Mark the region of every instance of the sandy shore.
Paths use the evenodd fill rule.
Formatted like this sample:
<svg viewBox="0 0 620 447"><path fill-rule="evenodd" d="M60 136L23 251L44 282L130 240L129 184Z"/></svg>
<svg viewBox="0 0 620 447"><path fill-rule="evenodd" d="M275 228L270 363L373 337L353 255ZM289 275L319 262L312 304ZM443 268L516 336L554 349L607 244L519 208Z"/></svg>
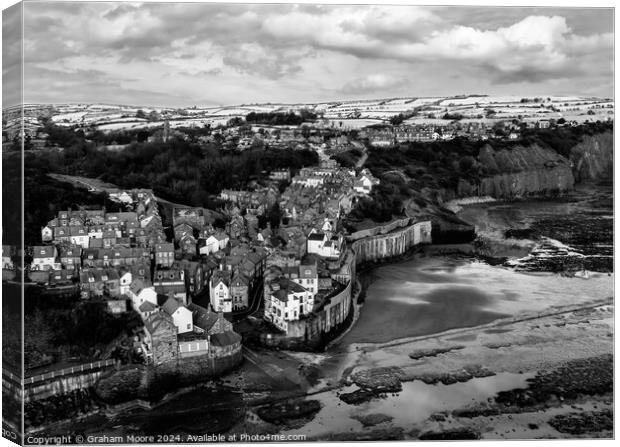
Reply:
<svg viewBox="0 0 620 447"><path fill-rule="evenodd" d="M610 298L551 308L544 312L526 313L481 326L452 330L439 334L385 343L352 346L329 376L339 375L342 387L321 392L322 381L310 390L312 394L308 399L318 399L324 408L311 421L297 422L294 427L282 427L283 433L305 433L313 439L328 440L417 439L436 436L464 438L513 439L594 437L612 437L612 430L586 423L583 433L562 432L552 418L562 417L598 419L605 410L613 411L613 397L611 390L595 393L588 390L572 395L562 388L528 406L498 404L496 400L498 393L518 389L528 389L528 379L548 375L552 383L558 368L585 359L586 374L602 375L608 373L607 364L595 361L613 355L613 302ZM402 391L384 393L355 404L345 404L339 396L363 388L356 386L356 377L375 372L395 376L402 384ZM467 377L463 370L477 371L487 372L476 378ZM578 375L574 380L577 390L584 379ZM595 359L589 371L590 359Z"/></svg>

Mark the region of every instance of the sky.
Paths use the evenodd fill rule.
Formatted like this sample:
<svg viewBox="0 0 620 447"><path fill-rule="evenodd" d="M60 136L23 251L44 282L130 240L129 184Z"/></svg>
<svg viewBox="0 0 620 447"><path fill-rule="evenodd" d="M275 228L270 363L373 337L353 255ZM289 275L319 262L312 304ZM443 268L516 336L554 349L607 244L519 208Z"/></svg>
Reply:
<svg viewBox="0 0 620 447"><path fill-rule="evenodd" d="M613 9L595 8L423 7L418 6L247 4L97 2L28 2L24 4L24 102L33 103L100 102L149 106L208 106L262 103L300 103L354 99L468 94L519 95L574 95L613 96ZM5 10L3 22L3 76L9 88L4 87L4 105L19 98L15 93L6 97L19 66L15 43L7 56L7 34L11 27L17 28Z"/></svg>

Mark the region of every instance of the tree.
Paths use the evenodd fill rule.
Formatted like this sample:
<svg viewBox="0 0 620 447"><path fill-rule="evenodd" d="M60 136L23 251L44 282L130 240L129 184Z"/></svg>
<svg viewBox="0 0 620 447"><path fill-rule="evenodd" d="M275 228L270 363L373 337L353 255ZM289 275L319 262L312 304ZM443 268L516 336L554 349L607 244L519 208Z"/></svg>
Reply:
<svg viewBox="0 0 620 447"><path fill-rule="evenodd" d="M389 120L392 125L396 126L402 124L403 120L404 122L404 117L402 113L397 115L392 116Z"/></svg>
<svg viewBox="0 0 620 447"><path fill-rule="evenodd" d="M243 125L245 122L243 118L239 117L233 117L227 122L227 126L230 127L235 127Z"/></svg>
<svg viewBox="0 0 620 447"><path fill-rule="evenodd" d="M304 125L304 126L301 127L301 135L304 137L302 138L308 139L310 136L311 131L309 127Z"/></svg>
<svg viewBox="0 0 620 447"><path fill-rule="evenodd" d="M136 118L147 119L147 114L141 109L139 109L136 113Z"/></svg>
<svg viewBox="0 0 620 447"><path fill-rule="evenodd" d="M276 202L269 210L267 214L267 218L269 223L270 223L272 228L279 228L282 217L282 214L278 203Z"/></svg>
<svg viewBox="0 0 620 447"><path fill-rule="evenodd" d="M475 164L475 159L471 156L465 156L459 160L459 168L461 172L467 172L471 170Z"/></svg>
<svg viewBox="0 0 620 447"><path fill-rule="evenodd" d="M161 120L161 116L160 115L157 111L154 110L150 112L147 117L148 121L159 121Z"/></svg>

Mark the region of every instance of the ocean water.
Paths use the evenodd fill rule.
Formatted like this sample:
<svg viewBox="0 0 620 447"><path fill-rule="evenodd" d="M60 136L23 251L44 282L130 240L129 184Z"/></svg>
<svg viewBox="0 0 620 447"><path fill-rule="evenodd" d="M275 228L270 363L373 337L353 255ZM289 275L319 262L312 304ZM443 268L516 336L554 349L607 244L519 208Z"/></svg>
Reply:
<svg viewBox="0 0 620 447"><path fill-rule="evenodd" d="M368 287L360 318L354 327L339 343L340 348L359 343L383 343L397 339L432 334L455 328L476 326L504 317L527 311L540 311L553 306L569 305L586 299L595 300L613 296L613 200L611 187L584 185L570 195L557 200L484 203L464 208L460 216L476 225L477 232L515 253L505 265L492 266L476 259L450 255L414 258L408 261L379 267L372 271L373 280ZM505 238L506 229L532 229L532 234L526 239ZM578 271L586 270L585 274L574 278L559 273L568 265Z"/></svg>

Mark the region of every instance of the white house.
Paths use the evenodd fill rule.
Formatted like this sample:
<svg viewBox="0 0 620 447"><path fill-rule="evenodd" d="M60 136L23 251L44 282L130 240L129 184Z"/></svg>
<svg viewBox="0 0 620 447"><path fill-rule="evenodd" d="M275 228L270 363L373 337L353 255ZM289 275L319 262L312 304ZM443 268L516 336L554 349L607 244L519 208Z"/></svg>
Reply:
<svg viewBox="0 0 620 447"><path fill-rule="evenodd" d="M306 289L310 294L313 300L318 291L318 279L317 264L303 264L299 266L299 274L297 278L293 278L292 281L300 285Z"/></svg>
<svg viewBox="0 0 620 447"><path fill-rule="evenodd" d="M225 249L229 241L229 236L225 233L223 231L219 231L214 235L218 242L219 250L221 250Z"/></svg>
<svg viewBox="0 0 620 447"><path fill-rule="evenodd" d="M149 302L157 307L157 294L154 289L154 287L145 287L142 281L138 279L132 281L126 294L132 301L133 309L140 312L139 308L144 302Z"/></svg>
<svg viewBox="0 0 620 447"><path fill-rule="evenodd" d="M127 204L132 204L133 202L133 198L125 191L121 191L123 192L110 193L109 195L111 199Z"/></svg>
<svg viewBox="0 0 620 447"><path fill-rule="evenodd" d="M344 239L342 235L334 235L328 231L325 232L312 229L307 239L307 253L312 254L316 254L322 257L333 259L339 258L342 252L344 243Z"/></svg>
<svg viewBox="0 0 620 447"><path fill-rule="evenodd" d="M272 284L272 291L266 306L264 318L274 324L276 327L285 332L287 331L289 322L298 320L302 317L311 313L314 305L314 301L313 297L306 288L286 278L282 278L277 282Z"/></svg>
<svg viewBox="0 0 620 447"><path fill-rule="evenodd" d="M53 230L50 226L46 226L41 229L41 238L43 242L49 242L53 240Z"/></svg>
<svg viewBox="0 0 620 447"><path fill-rule="evenodd" d="M133 276L131 271L128 270L123 272L119 272L120 287L120 291L121 295L128 295L128 292L130 288L130 286L133 280Z"/></svg>
<svg viewBox="0 0 620 447"><path fill-rule="evenodd" d="M102 239L103 237L103 227L101 226L90 226L88 229L88 237L94 239Z"/></svg>
<svg viewBox="0 0 620 447"><path fill-rule="evenodd" d="M230 290L230 272L221 270L216 270L212 275L209 283L210 297L210 301L211 305L216 312L232 312L232 300Z"/></svg>
<svg viewBox="0 0 620 447"><path fill-rule="evenodd" d="M61 269L60 265L56 261L58 254L56 248L53 246L33 246L33 260L31 266L32 270L40 270Z"/></svg>
<svg viewBox="0 0 620 447"><path fill-rule="evenodd" d="M219 249L219 240L213 235L211 235L205 239L204 244L199 247L199 255L206 255L217 252Z"/></svg>
<svg viewBox="0 0 620 447"><path fill-rule="evenodd" d="M354 185L354 190L359 193L364 194L369 194L372 190L373 186L379 184L379 180L372 175L369 170L365 169L361 171L361 172L359 177L355 180Z"/></svg>
<svg viewBox="0 0 620 447"><path fill-rule="evenodd" d="M317 187L323 185L325 180L323 177L314 175L312 176L306 176L308 177L300 176L296 176L293 180L292 184L300 184L307 187Z"/></svg>
<svg viewBox="0 0 620 447"><path fill-rule="evenodd" d="M205 239L204 243L199 244L199 255L207 255L225 249L229 241L229 237L226 233L222 231L218 231L218 232L209 236Z"/></svg>
<svg viewBox="0 0 620 447"><path fill-rule="evenodd" d="M89 248L89 237L88 230L84 227L78 226L70 227L70 240L71 244L80 246L83 248Z"/></svg>
<svg viewBox="0 0 620 447"><path fill-rule="evenodd" d="M178 300L172 297L170 297L162 306L162 308L166 313L172 317L175 325L179 334L193 331L193 319L192 312L188 309Z"/></svg>
<svg viewBox="0 0 620 447"><path fill-rule="evenodd" d="M2 248L2 268L5 269L13 269L13 264L11 256L12 248L8 245L3 245Z"/></svg>

